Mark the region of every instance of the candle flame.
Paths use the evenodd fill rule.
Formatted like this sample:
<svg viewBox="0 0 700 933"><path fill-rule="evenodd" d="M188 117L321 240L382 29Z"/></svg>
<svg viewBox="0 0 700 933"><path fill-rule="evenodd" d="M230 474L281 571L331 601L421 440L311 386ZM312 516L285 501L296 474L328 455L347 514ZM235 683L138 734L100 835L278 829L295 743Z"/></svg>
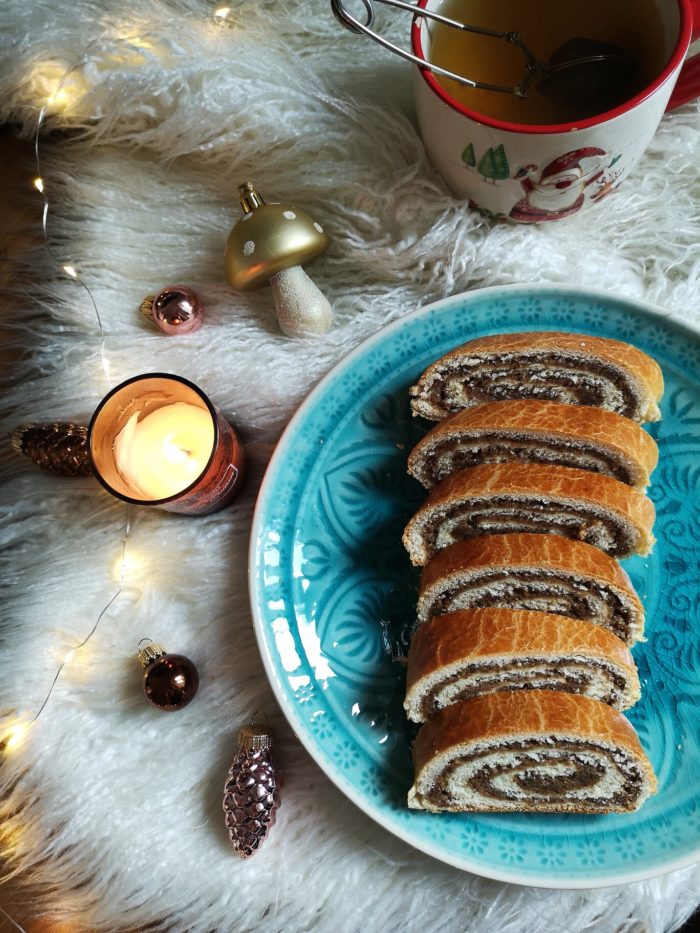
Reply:
<svg viewBox="0 0 700 933"><path fill-rule="evenodd" d="M175 435L171 434L166 437L163 442L163 452L165 457L170 463L177 464L183 464L189 469L196 465L194 462L193 451L182 447L173 439Z"/></svg>
<svg viewBox="0 0 700 933"><path fill-rule="evenodd" d="M134 412L115 437L113 447L116 467L123 480L140 499L156 500L177 494L186 488L205 469L215 441L214 425L210 413L203 408L183 402L174 402L150 412L139 422L139 412Z"/></svg>

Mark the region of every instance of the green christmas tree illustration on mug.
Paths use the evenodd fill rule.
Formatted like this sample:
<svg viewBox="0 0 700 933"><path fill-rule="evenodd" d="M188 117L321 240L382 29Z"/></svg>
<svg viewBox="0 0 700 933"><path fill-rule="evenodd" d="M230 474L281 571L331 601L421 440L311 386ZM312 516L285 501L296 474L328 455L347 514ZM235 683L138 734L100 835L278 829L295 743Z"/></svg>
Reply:
<svg viewBox="0 0 700 933"><path fill-rule="evenodd" d="M473 144L469 143L465 148L462 153L461 157L464 162L468 167L472 168L476 166L476 161L474 149Z"/></svg>
<svg viewBox="0 0 700 933"><path fill-rule="evenodd" d="M505 155L504 147L501 143L498 147L494 148L490 147L481 158L478 164L477 169L482 176L486 179L490 179L494 185L497 180L503 180L509 178L510 170L508 162Z"/></svg>
<svg viewBox="0 0 700 933"><path fill-rule="evenodd" d="M485 151L477 165L475 152L473 144L469 143L462 152L461 159L468 168L477 168L478 172L486 179L490 179L494 185L497 180L509 179L510 171L503 144L499 145L495 148L491 147Z"/></svg>

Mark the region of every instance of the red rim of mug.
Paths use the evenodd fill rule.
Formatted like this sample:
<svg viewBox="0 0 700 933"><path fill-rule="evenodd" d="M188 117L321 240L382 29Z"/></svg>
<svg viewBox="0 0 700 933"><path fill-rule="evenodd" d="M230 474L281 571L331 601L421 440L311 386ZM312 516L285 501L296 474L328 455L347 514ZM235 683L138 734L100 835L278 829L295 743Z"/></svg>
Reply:
<svg viewBox="0 0 700 933"><path fill-rule="evenodd" d="M690 44L692 29L692 14L687 0L677 0L680 16L679 35L676 44L667 64L654 81L632 98L617 107L590 118L581 121L558 124L520 124L496 119L466 107L453 98L440 84L434 74L427 69L419 66L420 73L432 91L442 100L453 109L476 122L495 128L517 133L534 134L549 134L583 129L601 124L629 111L655 93L668 79L684 58ZM424 61L426 60L421 39L421 28L424 17L417 15L413 18L411 33L413 53ZM425 8L428 4L429 0L418 0L418 7Z"/></svg>

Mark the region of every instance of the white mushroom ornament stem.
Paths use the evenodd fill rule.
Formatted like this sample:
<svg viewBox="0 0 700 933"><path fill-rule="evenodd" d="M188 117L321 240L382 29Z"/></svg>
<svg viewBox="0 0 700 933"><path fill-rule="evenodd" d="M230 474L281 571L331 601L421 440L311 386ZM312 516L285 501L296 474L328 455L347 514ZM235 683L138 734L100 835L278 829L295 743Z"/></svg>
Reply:
<svg viewBox="0 0 700 933"><path fill-rule="evenodd" d="M321 226L303 211L292 205L265 202L252 183L247 182L238 188L243 216L233 228L228 238L225 255L226 270L229 282L236 291L245 291L270 283L280 329L287 335L293 337L323 334L331 327L333 315L331 304L303 270L302 266L327 250L328 239Z"/></svg>
<svg viewBox="0 0 700 933"><path fill-rule="evenodd" d="M274 275L270 280L275 308L280 328L286 335L293 337L324 333L329 330L333 319L333 312L331 304L301 266L293 266Z"/></svg>

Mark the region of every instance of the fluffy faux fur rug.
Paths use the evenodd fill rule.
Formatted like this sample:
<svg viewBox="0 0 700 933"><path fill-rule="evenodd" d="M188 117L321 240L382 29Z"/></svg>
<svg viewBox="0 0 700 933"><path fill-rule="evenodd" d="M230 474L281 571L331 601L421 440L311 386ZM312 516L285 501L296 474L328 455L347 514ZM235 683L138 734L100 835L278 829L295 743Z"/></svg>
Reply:
<svg viewBox="0 0 700 933"><path fill-rule="evenodd" d="M700 112L694 104L665 119L635 174L598 211L544 227L493 226L453 198L428 162L414 124L409 67L339 29L325 0L234 2L235 29L214 27L209 3L5 0L1 19L0 116L33 132L39 107L67 67L82 62L65 87L78 101L48 125L72 130L66 142L45 141L43 174L51 202L49 228L58 260L75 264L93 292L105 326L112 385L140 371L179 372L203 387L240 429L253 468L244 496L225 513L193 520L145 510L133 511L125 591L105 616L92 642L67 665L40 720L2 762L2 841L7 873L27 887L27 899L54 922L71 921L75 930L122 930L154 925L176 931L495 931L501 933L672 931L700 899L700 870L694 869L622 888L573 893L527 889L484 880L431 860L388 834L346 800L304 752L276 708L257 650L248 608L246 550L256 491L277 437L299 402L330 367L370 333L427 301L483 285L538 281L588 284L647 299L695 320L700 320ZM65 652L83 637L115 588L125 510L91 480L59 481L5 453L2 517L4 608L0 707L9 718L35 713ZM105 391L97 327L88 296L40 249L25 259L35 285L24 286L8 332L16 355L5 428L26 420L87 419ZM266 293L234 295L226 285L221 255L227 232L239 215L235 186L249 177L267 197L303 204L328 229L333 245L311 272L334 303L337 323L327 336L297 342L279 335ZM277 825L261 852L246 863L228 849L220 809L222 782L234 751L236 730L258 707L269 711L286 778ZM196 660L202 680L198 699L182 713L163 717L144 704L134 655L144 635ZM177 280L192 284L207 303L206 325L190 339L166 339L141 320L136 310L143 295Z"/></svg>

